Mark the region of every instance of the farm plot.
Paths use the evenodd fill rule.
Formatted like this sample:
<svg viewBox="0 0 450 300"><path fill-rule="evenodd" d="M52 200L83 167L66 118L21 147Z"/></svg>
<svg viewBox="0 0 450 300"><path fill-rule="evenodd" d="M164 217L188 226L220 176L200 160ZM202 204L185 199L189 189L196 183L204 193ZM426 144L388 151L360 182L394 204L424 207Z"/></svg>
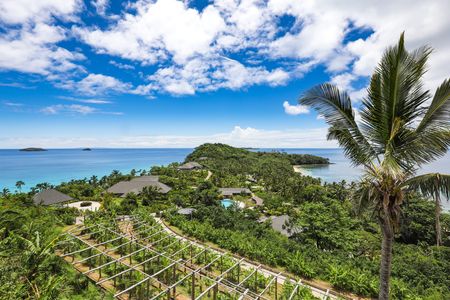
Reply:
<svg viewBox="0 0 450 300"><path fill-rule="evenodd" d="M92 221L76 227L66 233L59 245L57 253L81 272L90 278L103 288L111 292L119 299L242 299L315 299L309 288L298 281L268 274L258 267L251 268L244 261L227 254L179 237L169 232L151 216L141 214L106 221ZM321 299L328 298L325 292Z"/></svg>

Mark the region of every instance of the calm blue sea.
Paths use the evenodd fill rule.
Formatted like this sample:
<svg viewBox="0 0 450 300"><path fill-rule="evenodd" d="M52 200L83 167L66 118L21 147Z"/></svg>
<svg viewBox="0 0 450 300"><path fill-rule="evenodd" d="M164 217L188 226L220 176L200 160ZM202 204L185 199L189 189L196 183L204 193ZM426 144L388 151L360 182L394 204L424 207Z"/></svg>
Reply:
<svg viewBox="0 0 450 300"><path fill-rule="evenodd" d="M193 149L186 148L150 149L94 149L90 151L83 151L79 149L52 149L42 152L23 152L16 150L0 150L0 189L5 187L14 192L16 181L21 180L26 183L22 190L27 190L38 183L45 182L55 184L72 179L79 179L93 175L100 176L110 174L114 169L123 172L128 172L132 169L148 169L152 166L159 165L166 165L172 162L181 162ZM303 173L318 177L327 182L346 180L347 181L357 180L361 174L361 170L352 166L343 154L342 149L294 149L256 149L260 151L284 151L289 153L310 154L326 157L330 159L331 165L304 169ZM445 157L423 168L420 172L435 172L450 173L450 152Z"/></svg>

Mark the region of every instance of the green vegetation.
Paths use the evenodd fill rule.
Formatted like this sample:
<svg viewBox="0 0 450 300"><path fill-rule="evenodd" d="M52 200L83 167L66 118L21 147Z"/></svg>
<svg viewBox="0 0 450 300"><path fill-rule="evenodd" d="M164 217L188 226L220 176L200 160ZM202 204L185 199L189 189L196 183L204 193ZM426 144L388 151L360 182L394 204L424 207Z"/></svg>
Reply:
<svg viewBox="0 0 450 300"><path fill-rule="evenodd" d="M395 232L399 227L405 194L415 189L427 195L431 194L438 198L440 193L450 194L450 175L430 174L415 177L418 169L421 165L431 162L444 155L450 145L450 79L446 79L438 88L433 98L428 90L424 92L422 78L427 70L426 64L431 51L430 47L422 47L410 53L405 49L403 33L397 45L386 50L379 64L371 78L367 96L362 103L360 124L356 121L352 103L347 93L328 83L317 86L306 92L298 103L312 107L323 116L329 125L328 138L336 140L344 150L347 157L356 165L365 167L364 178L357 194L359 207L376 212L382 235L379 300L389 300L389 289ZM440 245L441 231L437 217L437 244ZM435 214L439 217L439 200L436 200L437 209Z"/></svg>
<svg viewBox="0 0 450 300"><path fill-rule="evenodd" d="M450 106L450 80L445 80L432 97L429 92L422 90L422 77L426 70L426 62L431 50L425 47L411 53L406 51L402 34L398 44L386 51L371 80L367 96L362 105L361 120L357 122L349 95L330 84L320 85L305 93L299 103L315 108L330 125L328 138L337 140L354 164L365 168L365 176L360 183L323 183L318 179L294 173L292 165L329 164L327 159L310 155L289 154L281 152L256 152L221 144L203 144L186 157L186 162L195 161L204 166L202 170L178 171L178 163L122 174L117 171L101 178L93 177L60 184L54 188L82 202L82 207L93 201L101 202L100 212L83 212L86 226L103 224L98 231L88 231L89 239L116 247L125 236L116 236L103 225L111 226L116 230L122 230L116 221L116 216L133 214L153 225L150 213L161 215L185 234L253 260L307 279L325 281L337 290L380 299L450 299L450 214L441 212L441 197L450 195L450 176L441 174L415 175L419 167L445 154L450 144L449 118ZM112 297L97 288L56 254L56 250L67 250L80 245L61 239L61 233L69 228L82 213L73 208L35 206L31 199L35 193L53 187L47 183L38 184L28 193L22 193L23 180L16 183L16 194L3 188L0 199L0 299L103 299ZM107 189L119 181L128 180L141 175L158 175L160 181L173 189L164 195L151 186L119 198L107 193ZM242 210L235 205L227 209L220 205L219 187L245 187L265 202ZM162 244L169 251L183 244L149 227L149 232L138 237L168 240ZM134 269L128 276L119 276L116 287L124 288L143 279L143 275ZM102 265L102 258L81 251L72 255L84 259L89 267ZM155 253L146 250L130 258L128 262L143 262ZM265 280L256 274L248 287L256 291ZM195 293L200 293L208 283L208 278L192 284ZM286 299L294 287L289 283L283 286L280 299ZM184 216L176 214L180 207L196 208L192 215ZM272 218L281 215L288 221L279 228L272 223ZM200 249L180 251L181 259L200 253ZM204 253L193 263L204 264L214 253ZM298 298L313 299L310 290L301 288ZM170 285L175 278L166 272L159 279ZM117 253L135 255L131 242L128 249L120 248ZM250 195L236 195L236 200L251 204ZM227 280L239 282L240 270L236 274L232 273ZM117 272L111 265L103 270L108 276ZM171 262L165 258L157 263L169 267ZM233 262L227 258L219 268L230 266ZM217 272L217 264L207 271ZM182 289L188 290L189 283L183 283ZM143 265L153 269L155 264ZM127 266L119 265L119 272ZM141 287L136 293L144 293Z"/></svg>
<svg viewBox="0 0 450 300"><path fill-rule="evenodd" d="M192 152L188 159L209 156L201 161L206 169L191 171L177 171L177 163L162 167L154 167L149 171L134 171L128 175L115 171L108 176L100 178L95 177L63 183L55 188L81 201L101 201L101 210L96 213L87 212L87 225L97 222L111 223L114 216L138 212L143 218L150 213L164 211L165 219L186 234L206 242L212 242L223 248L258 262L289 272L294 276L325 281L337 290L346 291L366 297L376 297L379 291L380 235L377 216L369 210L363 210L361 215L355 215L353 199L361 186L344 182L323 184L320 180L295 173L285 154L255 154L249 151L218 144L201 146ZM0 215L2 239L0 243L0 296L5 291L6 299L23 298L38 298L35 293L47 294L47 299L103 299L106 295L54 254L55 239L66 226L74 223L79 213L76 209L34 206L31 200L32 193L7 193L1 196ZM441 220L443 246L434 246L436 238L434 227L434 203L414 193L405 193L399 230L395 234L393 249L391 297L395 299L450 299L450 214L442 213ZM120 180L126 180L142 175L159 175L160 180L173 188L164 196L151 187L138 194L130 193L121 199L103 192ZM220 205L218 187L248 187L264 200L264 205L242 210L233 207L226 209ZM289 238L273 230L269 220L261 223L259 218L289 214L290 220L286 225L293 237ZM190 217L176 215L176 207L193 207L198 210ZM43 255L29 254L38 237ZM34 187L34 192L50 187L44 183ZM214 176L205 181L209 169ZM242 202L250 196L236 196Z"/></svg>
<svg viewBox="0 0 450 300"><path fill-rule="evenodd" d="M18 194L0 198L0 299L110 299L84 276L75 271L72 267L62 262L60 258L54 253L54 248L58 240L63 227L74 223L77 209L42 207L33 205L29 195Z"/></svg>

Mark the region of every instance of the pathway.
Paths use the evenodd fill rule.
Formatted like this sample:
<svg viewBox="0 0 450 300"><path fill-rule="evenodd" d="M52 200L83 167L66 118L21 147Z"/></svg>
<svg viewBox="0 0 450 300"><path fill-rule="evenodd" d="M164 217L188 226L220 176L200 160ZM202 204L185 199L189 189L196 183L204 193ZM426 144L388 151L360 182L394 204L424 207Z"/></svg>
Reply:
<svg viewBox="0 0 450 300"><path fill-rule="evenodd" d="M310 288L314 296L320 299L338 299L338 297L345 299L359 299L344 296L326 287L320 287L319 284L313 284L309 282L307 283L302 281L301 283L306 286ZM283 284L287 280L293 281L283 274L279 273L261 265L248 260L244 259L241 266L246 269L252 269L259 268L258 271L264 274L264 276L268 277L272 276L277 277L277 283ZM183 241L188 241L193 243L197 246L201 248L205 248L204 244L193 239L185 237L179 234L166 225L164 221L160 218L154 218L158 223L162 225L165 231L173 235L177 238ZM218 254L229 253L225 251L214 247L208 246L210 248ZM230 254L236 258L241 259L243 258L236 255Z"/></svg>

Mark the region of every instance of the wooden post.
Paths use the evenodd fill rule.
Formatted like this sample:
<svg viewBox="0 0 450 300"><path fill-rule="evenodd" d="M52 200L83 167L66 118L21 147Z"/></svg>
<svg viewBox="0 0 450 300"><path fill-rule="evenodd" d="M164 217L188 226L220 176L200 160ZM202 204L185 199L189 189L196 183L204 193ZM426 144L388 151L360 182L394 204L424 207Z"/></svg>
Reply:
<svg viewBox="0 0 450 300"><path fill-rule="evenodd" d="M213 289L213 300L216 300L217 299L218 287L218 283L216 283Z"/></svg>
<svg viewBox="0 0 450 300"><path fill-rule="evenodd" d="M99 266L103 265L102 264L102 255L100 255L99 258ZM102 276L102 268L100 268L99 271L99 280Z"/></svg>
<svg viewBox="0 0 450 300"><path fill-rule="evenodd" d="M115 261L114 266L114 274L117 274L117 261ZM117 277L118 276L114 277L114 287L116 287L116 281Z"/></svg>
<svg viewBox="0 0 450 300"><path fill-rule="evenodd" d="M255 282L254 287L255 292L257 292L258 283L257 282L258 279L257 274L258 270L256 268L255 275L255 280L254 278Z"/></svg>
<svg viewBox="0 0 450 300"><path fill-rule="evenodd" d="M174 283L177 281L176 274L176 267L174 264L173 269L172 279ZM176 292L176 284L173 288L173 297L175 300Z"/></svg>
<svg viewBox="0 0 450 300"><path fill-rule="evenodd" d="M275 300L277 300L277 292L278 286L277 288L278 282L278 276L276 276L275 283Z"/></svg>
<svg viewBox="0 0 450 300"><path fill-rule="evenodd" d="M191 299L195 299L195 271L192 275L192 279L191 294Z"/></svg>
<svg viewBox="0 0 450 300"><path fill-rule="evenodd" d="M237 267L238 267L237 276L237 282L239 285L240 277L240 262Z"/></svg>

